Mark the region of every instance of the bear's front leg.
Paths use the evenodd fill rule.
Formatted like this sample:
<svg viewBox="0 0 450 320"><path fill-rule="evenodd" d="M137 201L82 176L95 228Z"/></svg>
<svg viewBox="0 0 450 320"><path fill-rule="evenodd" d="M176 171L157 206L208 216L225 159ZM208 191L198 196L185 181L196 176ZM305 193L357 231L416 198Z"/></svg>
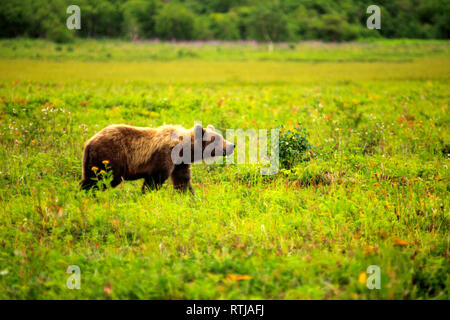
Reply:
<svg viewBox="0 0 450 320"><path fill-rule="evenodd" d="M171 175L171 179L174 187L176 190L185 192L188 188L191 193L195 195L195 192L191 182L191 176L190 165L188 164L179 164L181 165L176 165Z"/></svg>
<svg viewBox="0 0 450 320"><path fill-rule="evenodd" d="M145 179L142 187L142 191L144 194L147 189L152 190L159 190L162 186L165 181L168 177L168 173L164 172L158 172L143 178Z"/></svg>

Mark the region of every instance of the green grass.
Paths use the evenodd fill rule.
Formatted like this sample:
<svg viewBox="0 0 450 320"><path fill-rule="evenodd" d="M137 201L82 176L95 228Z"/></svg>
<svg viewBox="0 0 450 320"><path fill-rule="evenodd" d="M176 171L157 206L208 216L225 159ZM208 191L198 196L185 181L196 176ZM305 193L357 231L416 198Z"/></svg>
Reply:
<svg viewBox="0 0 450 320"><path fill-rule="evenodd" d="M5 299L244 299L449 299L449 190L450 117L448 108L450 87L449 43L445 41L389 41L338 45L314 43L300 44L294 49L276 47L272 54L265 47L231 44L208 46L130 43L114 41L80 41L53 51L55 45L44 41L0 40L0 298ZM94 197L79 190L83 144L96 132L112 122L151 127L171 123L192 127L196 119L219 128L269 129L281 125L289 128L300 122L306 128L317 157L274 176L260 177L258 165L193 165L193 181L197 196L176 193L168 182L160 191L141 195L140 182L128 182ZM370 264L381 267L381 290L368 290L362 275ZM68 265L81 267L81 290L69 290L66 286ZM191 57L175 57L180 48L197 53ZM104 58L105 48L111 48L111 59ZM146 56L155 50L157 58ZM236 275L250 276L238 281Z"/></svg>
<svg viewBox="0 0 450 320"><path fill-rule="evenodd" d="M73 43L65 44L58 44L43 40L17 39L9 40L4 38L0 43L0 58L24 58L38 60L44 59L59 61L73 60L80 61L172 61L177 60L238 61L254 60L261 61L330 62L352 61L363 62L390 61L403 62L418 58L444 56L449 54L448 42L444 40L378 40L344 43L326 43L314 41L310 41L295 43L281 43L273 45L273 50L269 51L269 44L265 43L243 42L213 42L198 41L194 42L164 43L149 41L130 42L118 40L77 40Z"/></svg>

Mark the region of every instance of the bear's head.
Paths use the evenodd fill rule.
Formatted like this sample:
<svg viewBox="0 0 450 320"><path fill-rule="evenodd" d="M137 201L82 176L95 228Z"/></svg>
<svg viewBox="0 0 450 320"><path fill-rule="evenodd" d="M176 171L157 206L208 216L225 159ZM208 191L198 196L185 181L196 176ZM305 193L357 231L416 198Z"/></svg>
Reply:
<svg viewBox="0 0 450 320"><path fill-rule="evenodd" d="M231 155L234 151L235 145L224 138L220 133L216 132L213 126L209 125L205 128L198 124L197 124L191 129L173 130L171 140L173 144L171 150L171 157L174 164L189 163L211 159L216 157L227 156Z"/></svg>
<svg viewBox="0 0 450 320"><path fill-rule="evenodd" d="M224 156L228 156L232 154L236 145L224 139L222 135L215 131L214 127L211 125L209 125L205 128L198 124L193 127L192 154L194 161L198 161L202 159L208 159L216 157ZM200 152L200 145L201 147L201 155Z"/></svg>

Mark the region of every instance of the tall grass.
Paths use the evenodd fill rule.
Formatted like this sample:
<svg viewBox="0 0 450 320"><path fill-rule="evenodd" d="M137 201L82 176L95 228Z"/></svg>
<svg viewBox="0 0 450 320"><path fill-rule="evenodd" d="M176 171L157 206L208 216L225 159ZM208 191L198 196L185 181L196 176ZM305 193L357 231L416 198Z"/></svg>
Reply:
<svg viewBox="0 0 450 320"><path fill-rule="evenodd" d="M284 61L257 61L258 54L267 55L264 48L255 50L249 62L211 61L202 56L191 61L184 59L167 62L143 61L73 61L68 55L55 62L52 55L30 61L29 51L48 50L49 43L14 40L0 43L0 151L0 299L105 299L179 299L244 298L283 299L448 299L449 267L449 197L449 71L448 42L439 42L441 54L428 55L436 43L421 42L412 61L403 61L300 63ZM219 128L269 129L280 125L292 129L300 121L314 147L315 156L273 176L260 177L258 165L194 165L192 174L197 196L176 193L168 183L159 191L141 195L140 182L127 182L114 189L92 195L79 190L83 143L107 124L118 123L156 127L167 122L192 127L196 119ZM370 264L381 267L381 290L369 290L362 275ZM68 265L78 265L81 270L81 290L71 290L66 287ZM73 44L74 53L88 46L99 56L103 47L116 46L115 42ZM333 60L343 47L327 45L327 53L321 52L324 60ZM382 53L392 45L408 51L411 44L385 42L379 47ZM140 50L140 44L119 44L131 52ZM10 45L18 47L17 59L11 55ZM151 44L158 50L165 50L165 44ZM349 44L353 48L365 48L359 44ZM288 51L276 54L290 57ZM315 50L315 43L305 50Z"/></svg>

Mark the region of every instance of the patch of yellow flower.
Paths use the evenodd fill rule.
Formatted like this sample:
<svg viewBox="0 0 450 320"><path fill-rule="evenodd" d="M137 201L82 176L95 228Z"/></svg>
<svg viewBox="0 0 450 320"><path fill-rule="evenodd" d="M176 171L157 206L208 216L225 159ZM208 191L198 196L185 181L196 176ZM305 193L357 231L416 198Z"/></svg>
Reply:
<svg viewBox="0 0 450 320"><path fill-rule="evenodd" d="M94 166L90 169L93 171L97 171L99 168L95 166Z"/></svg>
<svg viewBox="0 0 450 320"><path fill-rule="evenodd" d="M365 284L367 280L367 276L365 272L361 272L363 273L360 273L358 279L360 283Z"/></svg>
<svg viewBox="0 0 450 320"><path fill-rule="evenodd" d="M106 165L107 164L109 164L109 161L107 160L103 160L102 163Z"/></svg>

